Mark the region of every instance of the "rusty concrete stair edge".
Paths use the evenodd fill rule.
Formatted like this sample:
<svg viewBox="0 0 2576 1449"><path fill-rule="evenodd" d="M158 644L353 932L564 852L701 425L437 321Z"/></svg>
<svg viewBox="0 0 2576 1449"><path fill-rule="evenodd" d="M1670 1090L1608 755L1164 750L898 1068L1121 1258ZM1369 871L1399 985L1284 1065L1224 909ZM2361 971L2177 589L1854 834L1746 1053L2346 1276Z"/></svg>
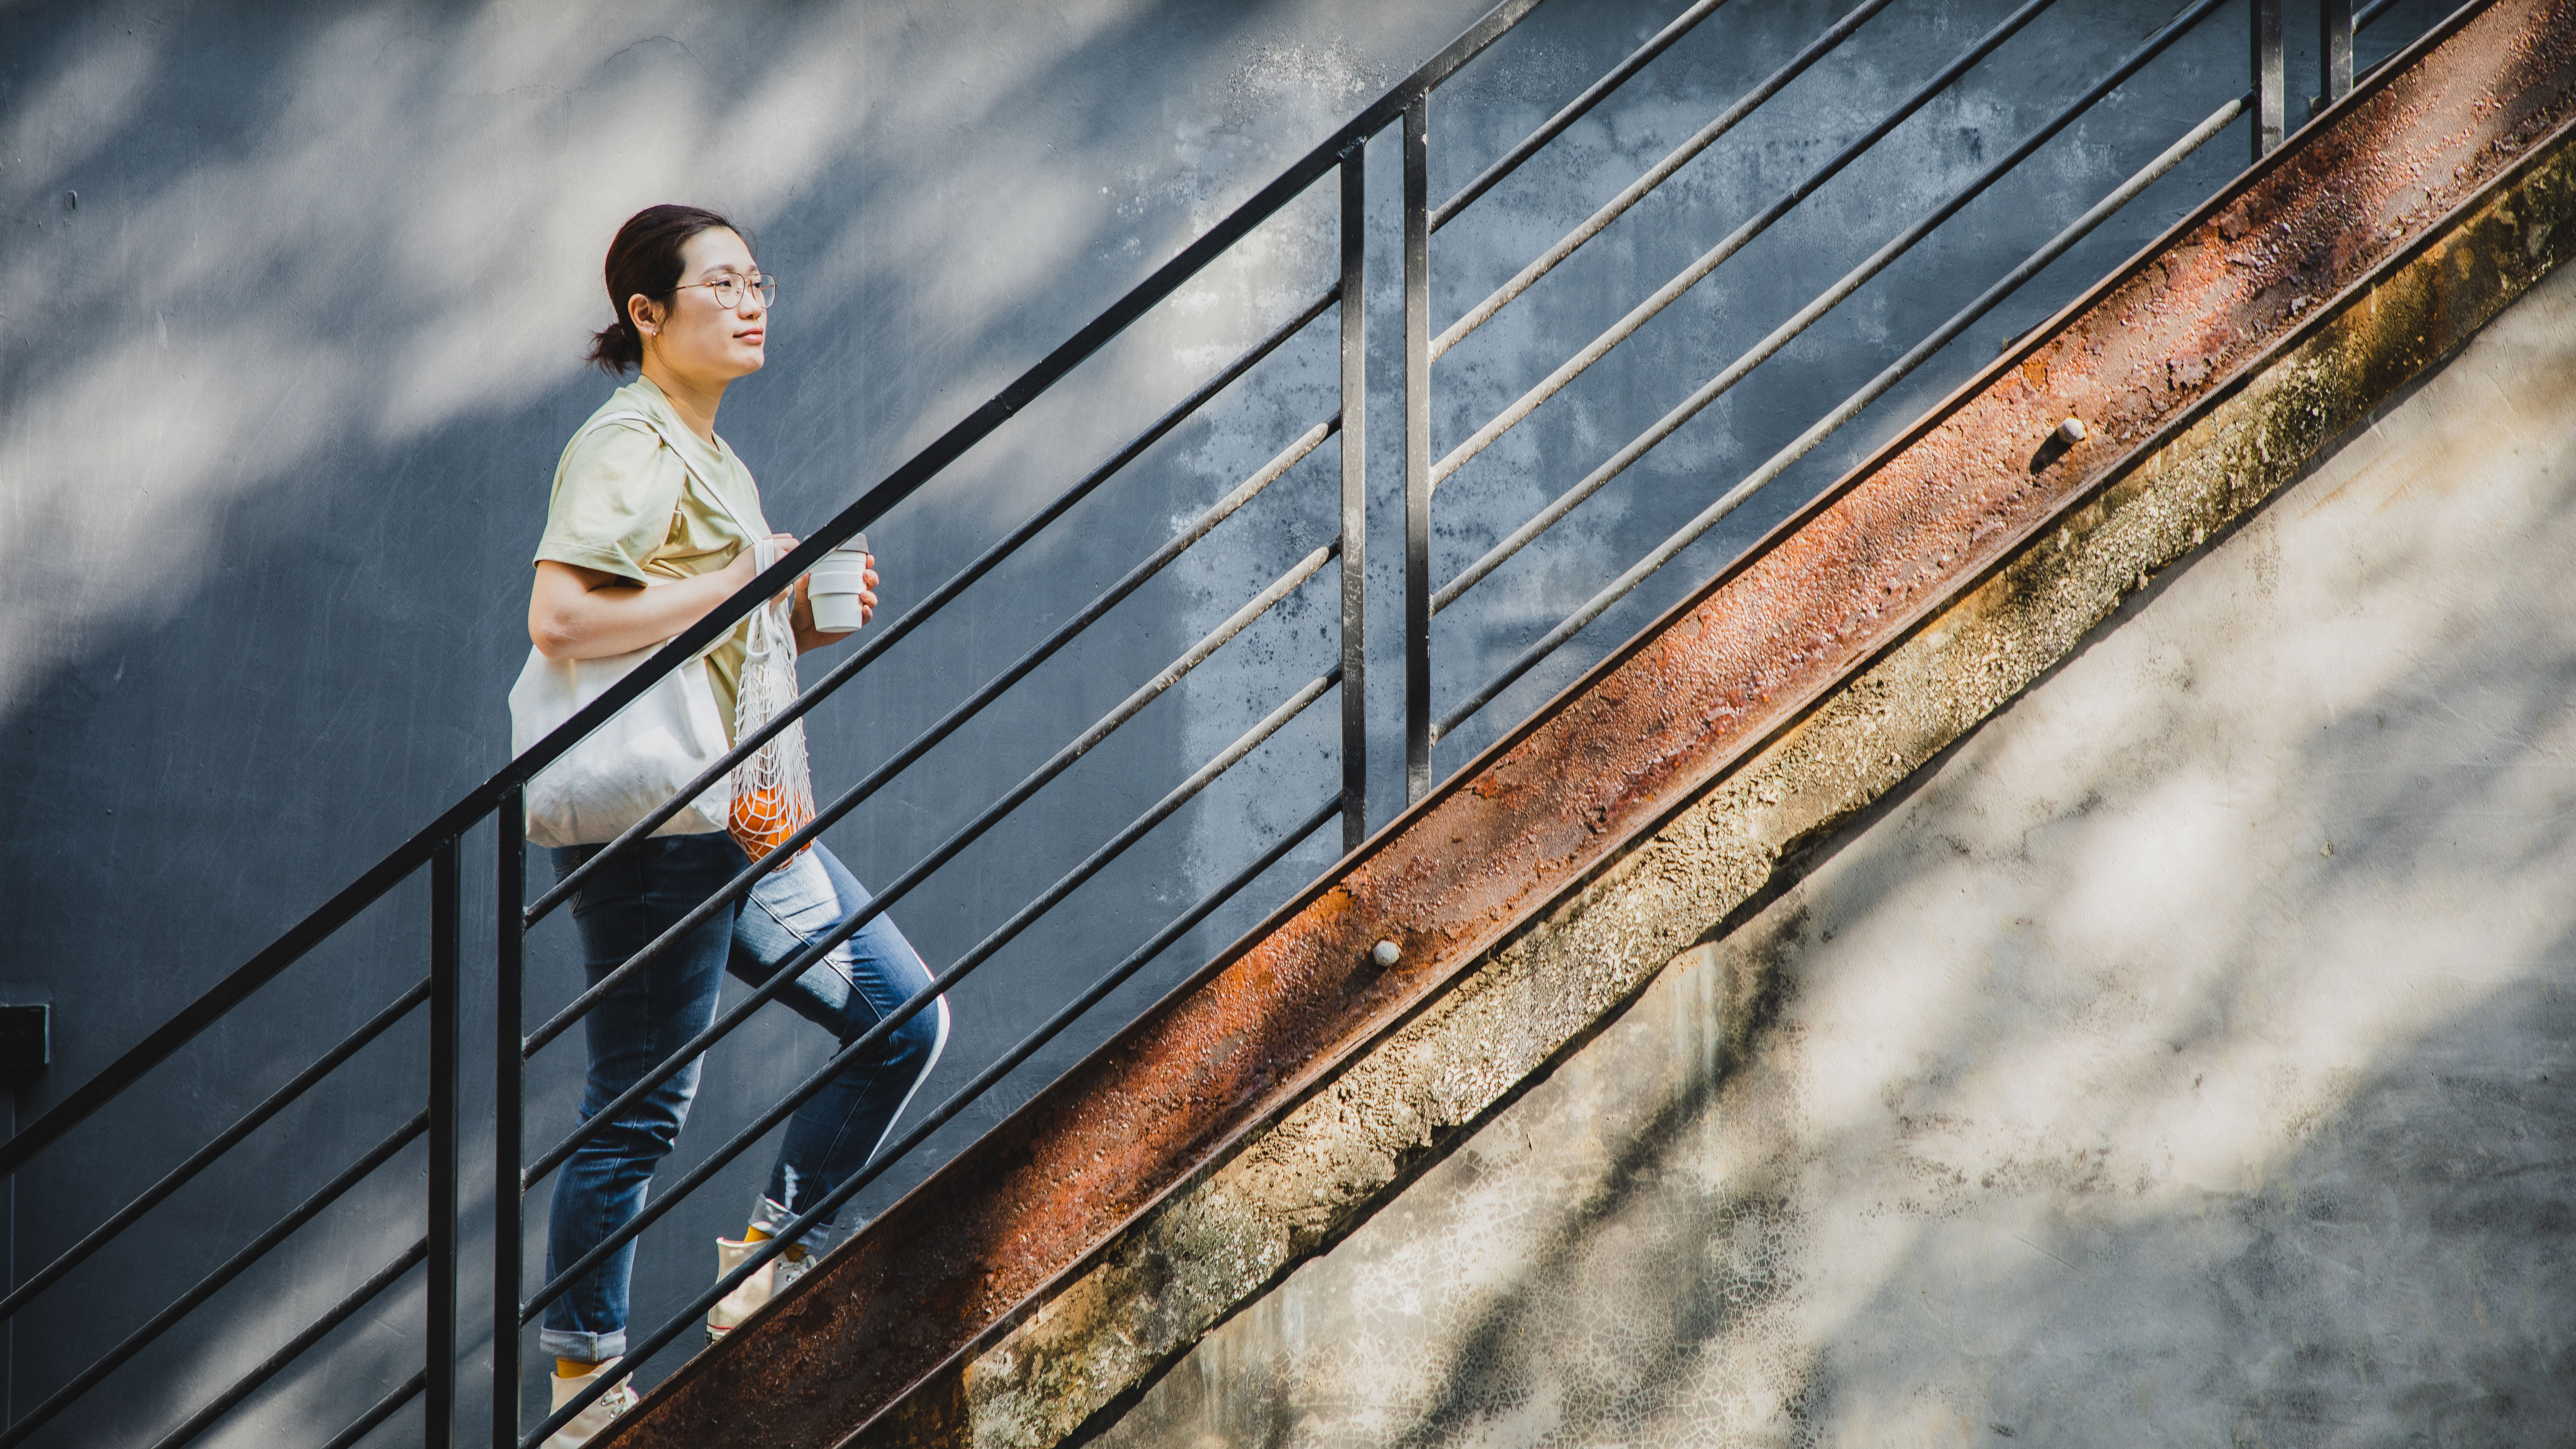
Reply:
<svg viewBox="0 0 2576 1449"><path fill-rule="evenodd" d="M2567 4L2504 0L2460 15L1947 401L1807 510L1770 550L1723 575L1631 642L1131 1027L837 1251L802 1291L682 1370L606 1443L823 1443L899 1404L927 1430L955 1411L957 1366L1039 1305L1136 1222L1543 909L1564 897L1935 609L1997 568L2018 542L2103 488L2238 386L2261 360L2313 333L2379 271L2399 262L2563 118L2571 66ZM2092 441L2035 476L2022 463L2036 435L2105 390ZM1399 970L1374 973L1363 955L1382 934L1407 948ZM2251 236L2242 275L2218 255ZM2176 382L2171 358L2206 370ZM2319 292L2345 300L2305 310Z"/></svg>

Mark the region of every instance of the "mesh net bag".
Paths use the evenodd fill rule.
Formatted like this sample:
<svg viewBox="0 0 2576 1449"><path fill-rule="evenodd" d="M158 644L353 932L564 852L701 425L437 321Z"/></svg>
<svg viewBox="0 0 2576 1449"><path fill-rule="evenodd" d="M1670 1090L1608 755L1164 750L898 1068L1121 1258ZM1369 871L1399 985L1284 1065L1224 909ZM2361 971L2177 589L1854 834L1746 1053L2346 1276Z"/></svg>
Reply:
<svg viewBox="0 0 2576 1449"><path fill-rule="evenodd" d="M756 862L813 819L815 810L803 724L798 719L737 765L731 777L732 800L728 822L729 833ZM799 694L791 595L756 608L747 619L746 650L736 701L735 738L742 741L792 705ZM758 564L765 571L778 557L775 546L764 539L756 545Z"/></svg>

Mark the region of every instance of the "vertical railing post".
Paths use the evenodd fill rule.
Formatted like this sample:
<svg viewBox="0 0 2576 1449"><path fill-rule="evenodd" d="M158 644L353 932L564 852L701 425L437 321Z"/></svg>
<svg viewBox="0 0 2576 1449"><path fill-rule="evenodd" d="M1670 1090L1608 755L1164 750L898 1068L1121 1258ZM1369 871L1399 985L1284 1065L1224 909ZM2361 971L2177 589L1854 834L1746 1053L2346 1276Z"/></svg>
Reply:
<svg viewBox="0 0 2576 1449"><path fill-rule="evenodd" d="M1343 848L1346 853L1362 844L1368 831L1365 660L1367 489L1366 466L1366 396L1365 139L1344 154L1340 166L1340 388L1342 501L1340 572L1342 608L1341 628L1342 802Z"/></svg>
<svg viewBox="0 0 2576 1449"><path fill-rule="evenodd" d="M2354 12L2352 0L2319 0L2320 28L2320 95L2313 110L2320 111L2334 104L2352 89L2354 74L2353 50L2354 38Z"/></svg>
<svg viewBox="0 0 2576 1449"><path fill-rule="evenodd" d="M512 1449L519 1441L522 1360L519 1316L522 1288L523 1191L521 1182L523 1067L523 968L526 925L524 915L527 857L522 787L506 792L496 811L495 1001L494 1206L494 1265L492 1322L492 1449Z"/></svg>
<svg viewBox="0 0 2576 1449"><path fill-rule="evenodd" d="M2282 143L2286 133L2286 77L2283 44L2283 0L2249 0L2250 50L2254 96L2252 147L2253 160L2258 161Z"/></svg>
<svg viewBox="0 0 2576 1449"><path fill-rule="evenodd" d="M452 836L436 845L431 860L431 988L429 1000L428 1263L424 1445L431 1449L450 1449L454 1442L457 1395L456 1355L459 1192L458 1158L461 965L461 905L459 839Z"/></svg>
<svg viewBox="0 0 2576 1449"><path fill-rule="evenodd" d="M1406 802L1412 804L1428 793L1432 778L1429 560L1431 471L1428 269L1429 229L1426 90L1412 98L1402 114L1405 426L1404 611L1406 669L1405 688Z"/></svg>

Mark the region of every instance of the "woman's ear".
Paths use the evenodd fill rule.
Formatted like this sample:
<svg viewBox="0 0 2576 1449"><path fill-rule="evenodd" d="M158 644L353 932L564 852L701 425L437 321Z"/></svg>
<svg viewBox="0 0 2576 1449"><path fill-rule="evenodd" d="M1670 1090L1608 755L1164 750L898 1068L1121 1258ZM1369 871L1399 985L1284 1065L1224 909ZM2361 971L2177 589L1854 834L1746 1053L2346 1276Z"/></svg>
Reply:
<svg viewBox="0 0 2576 1449"><path fill-rule="evenodd" d="M640 334L647 337L656 336L665 317L665 311L660 305L643 294L631 294L627 304L628 316Z"/></svg>

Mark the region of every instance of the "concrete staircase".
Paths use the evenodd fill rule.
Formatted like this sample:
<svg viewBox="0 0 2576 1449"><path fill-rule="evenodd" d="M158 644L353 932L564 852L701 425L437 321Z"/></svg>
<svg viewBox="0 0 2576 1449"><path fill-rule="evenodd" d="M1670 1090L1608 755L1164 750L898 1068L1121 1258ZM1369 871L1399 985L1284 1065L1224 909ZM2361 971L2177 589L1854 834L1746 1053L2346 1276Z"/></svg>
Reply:
<svg viewBox="0 0 2576 1449"><path fill-rule="evenodd" d="M2576 249L2576 0L2502 0L2464 11L2066 310L1284 907L1168 999L835 1252L799 1289L668 1381L602 1445L1056 1444L1085 1433L1136 1445L1278 1430L1282 1442L1518 1441L1509 1419L1568 1380L1498 1337L1546 1330L1541 1309L1470 1313L1428 1338L1389 1333L1389 1349L1474 1370L1388 1379L1483 1388L1388 1392L1411 1420L1327 1419L1365 1374L1288 1371L1322 1352L1279 1326L1307 1284L1414 1254L1467 1274L1478 1261L1521 1262L1564 1223L1535 1208L1559 1191L1602 1221L1606 1191L1666 1162L1793 1016L1817 1031L1814 1002L1792 1005L1800 880L1970 736L2269 508ZM1787 1313L1791 1286L1726 1264L1793 1262L1763 1238L1801 1220L1797 1178L1747 1176L1669 1252L1702 1252L1706 1314ZM1720 1378L1776 1410L1777 1437L1820 1422L1832 1365L1792 1357ZM1485 1165L1514 1176L1492 1198L1517 1216L1500 1227L1456 1207ZM1446 1229L1391 1227L1429 1172ZM1651 1025L1634 1060L1680 1064L1583 1096ZM1667 1301L1643 1296L1639 1352L1669 1340ZM1606 1141L1549 1143L1588 1120L1616 1125ZM1619 1302L1580 1306L1616 1323Z"/></svg>

